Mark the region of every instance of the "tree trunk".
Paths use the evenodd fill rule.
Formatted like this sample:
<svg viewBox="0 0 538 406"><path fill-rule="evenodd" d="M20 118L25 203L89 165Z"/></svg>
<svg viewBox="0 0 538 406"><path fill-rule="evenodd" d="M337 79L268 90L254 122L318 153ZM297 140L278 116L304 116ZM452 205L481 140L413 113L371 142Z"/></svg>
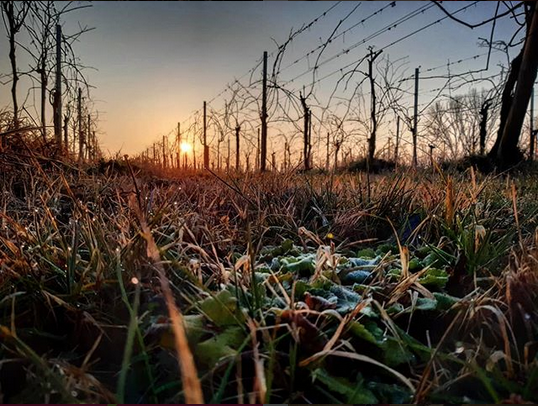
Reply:
<svg viewBox="0 0 538 406"><path fill-rule="evenodd" d="M396 136L395 144L394 157L394 162L396 166L398 163L399 152L400 132L400 118L401 117L397 116Z"/></svg>
<svg viewBox="0 0 538 406"><path fill-rule="evenodd" d="M46 65L45 54L43 51L41 58L39 72L40 76L41 86L41 115L42 137L44 142L46 142L46 102L47 82Z"/></svg>
<svg viewBox="0 0 538 406"><path fill-rule="evenodd" d="M487 135L487 128L488 112L491 105L491 100L487 99L482 105L479 113L481 117L479 128L479 143L480 155L483 156L485 152L486 139Z"/></svg>
<svg viewBox="0 0 538 406"><path fill-rule="evenodd" d="M338 168L338 158L340 150L342 143L341 141L337 141L335 144L335 157L334 170L336 171Z"/></svg>
<svg viewBox="0 0 538 406"><path fill-rule="evenodd" d="M527 35L524 46L521 52L512 62L512 68L502 96L501 123L495 145L489 155L502 167L510 166L519 163L524 157L518 147L519 139L524 120L538 68L538 9L533 2L528 2L530 9L528 21ZM513 96L510 95L515 85L515 90Z"/></svg>
<svg viewBox="0 0 538 406"><path fill-rule="evenodd" d="M13 78L12 81L11 92L13 104L13 124L15 129L19 128L18 110L17 89L17 84L19 80L19 76L17 71L16 56L16 51L15 37L16 33L14 19L14 6L13 2L9 2L7 6L8 19L9 29L9 56Z"/></svg>
<svg viewBox="0 0 538 406"><path fill-rule="evenodd" d="M376 105L375 82L373 76L373 71L372 67L373 63L373 60L369 60L369 70L368 74L370 83L371 91L371 124L372 126L370 136L368 140L368 154L367 159L368 163L373 162L376 146L377 121L376 110Z"/></svg>
<svg viewBox="0 0 538 406"><path fill-rule="evenodd" d="M240 169L240 126L238 125L237 124L235 128L236 146L236 158L235 167L236 171L239 171Z"/></svg>

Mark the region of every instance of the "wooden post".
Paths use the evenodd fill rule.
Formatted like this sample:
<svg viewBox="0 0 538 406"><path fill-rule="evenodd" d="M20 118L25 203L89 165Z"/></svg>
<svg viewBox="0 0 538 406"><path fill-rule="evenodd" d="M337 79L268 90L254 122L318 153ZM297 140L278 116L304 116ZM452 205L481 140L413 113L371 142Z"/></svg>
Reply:
<svg viewBox="0 0 538 406"><path fill-rule="evenodd" d="M257 131L257 141L256 158L255 160L256 170L260 170L260 158L261 154L260 147L260 128L258 128Z"/></svg>
<svg viewBox="0 0 538 406"><path fill-rule="evenodd" d="M304 114L303 119L303 152L304 170L309 172L310 168L310 144L309 135L310 127L309 123L310 117L310 111L306 103L306 97L300 94L300 99Z"/></svg>
<svg viewBox="0 0 538 406"><path fill-rule="evenodd" d="M230 150L231 152L230 143L230 136L228 133L227 142L227 150L226 167L226 171L229 172L230 168Z"/></svg>
<svg viewBox="0 0 538 406"><path fill-rule="evenodd" d="M221 131L220 136L217 137L217 152L216 167L219 172L221 168L221 153L220 146L222 139L222 133Z"/></svg>
<svg viewBox="0 0 538 406"><path fill-rule="evenodd" d="M79 161L83 161L83 151L84 141L82 125L82 92L80 87L78 90L77 107L78 105L78 125L79 133L78 131L79 151Z"/></svg>
<svg viewBox="0 0 538 406"><path fill-rule="evenodd" d="M530 159L531 163L534 160L535 150L536 134L534 130L534 86L533 86L531 94L530 103Z"/></svg>
<svg viewBox="0 0 538 406"><path fill-rule="evenodd" d="M167 140L166 136L163 136L162 147L162 155L163 159L162 163L163 165L163 169L166 169L167 167Z"/></svg>
<svg viewBox="0 0 538 406"><path fill-rule="evenodd" d="M91 159L93 151L93 145L91 135L91 117L88 113L87 120L87 125L86 132L87 136L86 145L86 150L85 154L87 159Z"/></svg>
<svg viewBox="0 0 538 406"><path fill-rule="evenodd" d="M260 166L260 171L262 172L266 171L267 149L267 52L265 51L263 55L263 70L262 93L262 101L261 124L261 143Z"/></svg>
<svg viewBox="0 0 538 406"><path fill-rule="evenodd" d="M95 130L92 133L92 146L93 144L92 150L93 154L93 158L94 162L97 158L98 146Z"/></svg>
<svg viewBox="0 0 538 406"><path fill-rule="evenodd" d="M207 144L207 122L206 107L206 103L204 100L203 105L203 131L204 163L204 168L207 169L209 168L209 147Z"/></svg>
<svg viewBox="0 0 538 406"><path fill-rule="evenodd" d="M369 139L368 146L367 162L367 166L373 161L375 153L376 145L377 125L376 104L375 81L373 75L373 63L381 53L382 49L374 53L373 49L370 47L370 53L368 61L368 77L370 82L371 92L371 104L370 108L371 112L371 118L372 128Z"/></svg>
<svg viewBox="0 0 538 406"><path fill-rule="evenodd" d="M396 124L396 136L394 154L394 161L395 165L397 165L399 156L398 157L399 152L400 124L400 117L398 114Z"/></svg>
<svg viewBox="0 0 538 406"><path fill-rule="evenodd" d="M328 132L327 131L326 149L326 168L327 172L329 170L330 162L330 133Z"/></svg>
<svg viewBox="0 0 538 406"><path fill-rule="evenodd" d="M196 163L197 165L196 158L196 141L195 134L193 131L192 140L192 160L193 170L196 170Z"/></svg>
<svg viewBox="0 0 538 406"><path fill-rule="evenodd" d="M418 102L419 80L419 70L418 66L415 70L415 82L414 105L413 129L413 166L416 168L418 164L417 151L417 134L418 130L417 126L418 116Z"/></svg>
<svg viewBox="0 0 538 406"><path fill-rule="evenodd" d="M434 145L430 144L429 146L429 150L430 164L433 171L434 166L433 157L433 150L435 147Z"/></svg>
<svg viewBox="0 0 538 406"><path fill-rule="evenodd" d="M181 167L181 146L182 142L181 129L180 123L178 121L178 129L177 127L178 133L178 155L177 157L178 159L177 166L179 170Z"/></svg>
<svg viewBox="0 0 538 406"><path fill-rule="evenodd" d="M62 31L61 27L58 23L56 26L56 77L55 81L54 106L53 119L54 125L54 129L55 141L58 148L62 148L62 88L61 84L62 80L61 69L61 47Z"/></svg>
<svg viewBox="0 0 538 406"><path fill-rule="evenodd" d="M237 122L236 125L235 129L236 147L236 158L235 167L236 171L239 171L240 169L240 127Z"/></svg>
<svg viewBox="0 0 538 406"><path fill-rule="evenodd" d="M65 150L68 154L69 152L68 133L68 129L69 117L66 115L64 115L63 120L63 131L64 141L63 141Z"/></svg>

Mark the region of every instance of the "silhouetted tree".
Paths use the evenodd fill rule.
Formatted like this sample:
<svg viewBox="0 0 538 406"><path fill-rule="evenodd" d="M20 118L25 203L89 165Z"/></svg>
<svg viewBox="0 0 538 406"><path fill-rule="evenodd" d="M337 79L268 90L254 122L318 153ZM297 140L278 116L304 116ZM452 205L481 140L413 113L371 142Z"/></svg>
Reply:
<svg viewBox="0 0 538 406"><path fill-rule="evenodd" d="M442 6L439 1L434 1L437 6L452 19L472 29L483 25L502 17L513 13L520 7L524 8L524 20L523 25L526 33L523 41L523 45L518 55L511 61L509 73L504 86L500 119L500 123L495 144L488 154L492 160L502 167L514 165L523 159L523 155L519 149L518 144L527 108L538 69L538 8L535 1L523 1L509 8L504 12L493 17L476 24L470 24L460 19L455 17ZM509 46L513 45L510 40Z"/></svg>
<svg viewBox="0 0 538 406"><path fill-rule="evenodd" d="M18 130L19 127L19 108L17 96L17 84L19 80L19 72L17 67L16 50L16 37L23 25L30 9L30 3L28 2L2 1L1 5L3 21L6 29L9 41L9 56L11 67L11 73L12 77L11 84L11 91L13 106L13 127Z"/></svg>

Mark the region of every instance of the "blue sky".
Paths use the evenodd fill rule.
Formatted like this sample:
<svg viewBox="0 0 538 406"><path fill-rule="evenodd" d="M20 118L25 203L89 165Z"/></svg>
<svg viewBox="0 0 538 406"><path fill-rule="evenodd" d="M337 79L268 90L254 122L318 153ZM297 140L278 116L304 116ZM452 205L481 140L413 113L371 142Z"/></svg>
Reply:
<svg viewBox="0 0 538 406"><path fill-rule="evenodd" d="M183 121L206 100L210 100L224 89L226 84L252 68L265 50L272 53L276 44L286 40L291 30L301 27L334 5L333 9L294 41L287 51L283 64L285 66L321 43L359 2L291 1L239 2L95 2L90 8L68 15L64 23L64 32L74 31L79 23L96 28L79 39L75 48L82 62L97 69L87 71L96 108L99 112L101 140L105 150L134 154L173 129L178 121ZM472 31L448 19L392 47L385 52L393 60L407 56L407 72L410 76L417 65L425 69L486 52L477 46L478 38L490 36L491 24ZM403 36L444 16L435 6L420 15L358 47L320 69L321 76L364 56L368 45L380 48ZM329 46L323 55L322 61L428 2L397 1L395 5L350 31ZM494 15L496 2L482 1L457 16L469 22L477 22ZM344 22L338 32L345 30L390 2L366 1ZM514 22L508 17L497 22L494 39L508 39L514 31ZM485 57L452 66L454 73L485 66ZM0 72L9 73L6 37L0 43ZM303 61L282 73L282 79L287 80L308 68L308 60ZM9 85L0 86L0 106L6 106L10 104ZM455 10L473 2L443 2L448 9ZM491 64L493 70L498 62L507 62L504 56L497 54ZM295 91L308 82L312 76L308 75L296 84ZM421 89L433 89L437 83L423 81ZM325 95L332 86L327 83L327 89L319 86L319 95ZM222 107L224 96L213 102L215 108ZM21 66L26 61L21 54ZM21 94L25 85L22 80Z"/></svg>

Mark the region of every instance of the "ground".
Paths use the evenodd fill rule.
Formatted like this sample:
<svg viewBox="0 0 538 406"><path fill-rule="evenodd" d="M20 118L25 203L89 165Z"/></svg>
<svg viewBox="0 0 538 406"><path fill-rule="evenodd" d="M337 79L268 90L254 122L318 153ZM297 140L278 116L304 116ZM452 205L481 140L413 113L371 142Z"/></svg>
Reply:
<svg viewBox="0 0 538 406"><path fill-rule="evenodd" d="M533 168L518 174L482 175L472 169L462 173L400 170L383 174L316 174L218 175L150 171L127 163L77 169L73 166L14 159L4 163L0 219L0 394L4 403L80 402L181 403L202 396L205 403L514 403L537 402L538 372L538 278L536 240L538 182ZM187 367L191 356L197 371ZM183 333L187 342L177 342Z"/></svg>

